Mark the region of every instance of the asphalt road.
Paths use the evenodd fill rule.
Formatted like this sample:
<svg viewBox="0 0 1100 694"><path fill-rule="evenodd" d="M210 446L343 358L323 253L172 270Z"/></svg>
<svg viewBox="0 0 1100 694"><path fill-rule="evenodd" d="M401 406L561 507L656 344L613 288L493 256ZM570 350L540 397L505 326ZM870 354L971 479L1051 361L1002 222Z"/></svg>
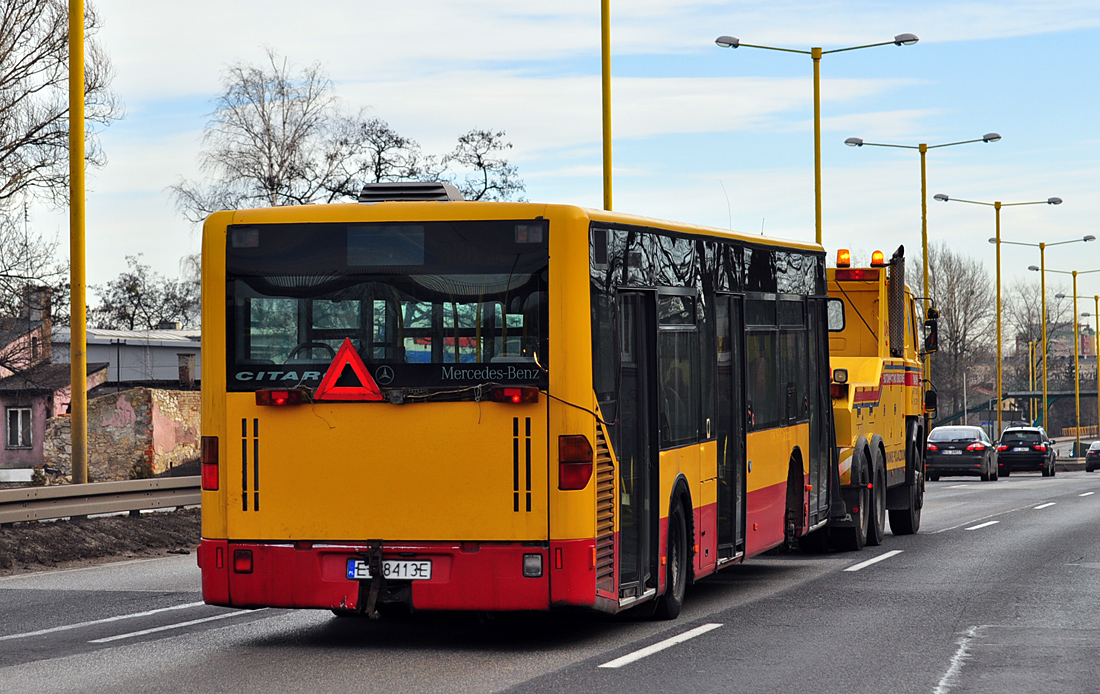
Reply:
<svg viewBox="0 0 1100 694"><path fill-rule="evenodd" d="M1100 474L1063 471L1053 478L1021 474L987 484L972 478L945 478L929 485L922 530L917 536L887 537L883 546L856 553L766 556L726 570L691 587L681 618L673 622L652 622L585 614L517 615L479 621L475 615L426 615L403 621L347 620L316 611L236 611L202 605L194 555L0 578L0 692L168 692L172 691L311 692L726 692L1096 692L1100 687Z"/></svg>

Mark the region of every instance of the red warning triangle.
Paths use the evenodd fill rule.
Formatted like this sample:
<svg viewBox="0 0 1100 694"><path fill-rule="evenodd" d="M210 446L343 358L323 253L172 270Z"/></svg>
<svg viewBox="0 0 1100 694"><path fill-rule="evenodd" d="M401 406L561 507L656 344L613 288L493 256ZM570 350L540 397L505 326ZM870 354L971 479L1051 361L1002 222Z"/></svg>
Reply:
<svg viewBox="0 0 1100 694"><path fill-rule="evenodd" d="M373 401L383 401L383 395L353 346L349 337L343 343L313 396L314 400ZM350 366L362 386L335 386L346 366Z"/></svg>

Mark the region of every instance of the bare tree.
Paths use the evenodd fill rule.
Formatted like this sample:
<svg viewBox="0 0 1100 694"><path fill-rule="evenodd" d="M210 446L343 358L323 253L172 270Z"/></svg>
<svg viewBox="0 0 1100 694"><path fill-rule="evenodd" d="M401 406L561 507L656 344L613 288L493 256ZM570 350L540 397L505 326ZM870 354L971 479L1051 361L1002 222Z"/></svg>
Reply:
<svg viewBox="0 0 1100 694"><path fill-rule="evenodd" d="M27 197L39 196L58 204L64 203L68 187L69 156L68 63L68 10L66 0L5 0L0 11L0 210L10 214L15 203ZM101 25L91 3L86 3L84 20L86 37L85 86L85 117L89 124L106 125L119 117L120 109L109 87L112 75L110 62L95 36ZM87 164L101 167L106 159L93 130L89 128L86 144Z"/></svg>
<svg viewBox="0 0 1100 694"><path fill-rule="evenodd" d="M995 298L989 275L980 261L952 251L946 243L929 246L929 273L931 294L940 313L939 328L939 351L932 356L932 380L940 394L941 407L946 415L962 408L962 378L967 375L966 370L989 362L989 354L996 348L993 324L995 317ZM996 380L991 369L986 369L986 384Z"/></svg>
<svg viewBox="0 0 1100 694"><path fill-rule="evenodd" d="M68 324L69 266L57 257L57 240L49 240L31 232L24 220L19 220L7 215L0 214L0 318L15 318L26 313L26 295L24 291L28 286L48 286L52 291L52 316L54 325Z"/></svg>
<svg viewBox="0 0 1100 694"><path fill-rule="evenodd" d="M267 63L261 67L239 63L228 67L205 134L200 166L206 178L202 183L182 180L172 187L179 211L196 224L214 211L244 207L273 206L326 202L357 197L365 182L444 179L455 182L469 199L510 200L525 189L514 166L498 155L513 146L503 140L504 133L474 130L461 137L454 151L443 158L423 154L417 142L396 132L383 119L366 117L364 109L350 114L342 107L319 63L295 73L285 58L268 49Z"/></svg>
<svg viewBox="0 0 1100 694"><path fill-rule="evenodd" d="M517 168L498 155L512 148L512 144L504 140L505 132L474 129L459 137L457 147L442 160L447 166L456 163L468 169L468 173L455 175L453 181L467 199L491 201L504 200L521 200L526 186L518 176Z"/></svg>
<svg viewBox="0 0 1100 694"><path fill-rule="evenodd" d="M149 266L141 263L139 255L126 257L128 270L103 286L92 287L99 296L99 303L89 311L89 323L95 328L140 330L157 328L162 321L179 322L184 327L198 327L200 306L198 281L194 275L186 275L183 281L169 279L152 270Z"/></svg>
<svg viewBox="0 0 1100 694"><path fill-rule="evenodd" d="M201 156L201 170L210 177L205 184L182 181L173 187L178 207L192 222L198 222L213 211L240 207L288 205L312 202L324 189L325 174L335 166L335 161L326 161L322 153L327 125L335 115L336 101L331 92L331 84L318 63L305 68L298 75L292 74L289 63L268 49L268 65L261 67L237 63L228 68L223 79L224 91L218 98L204 135L205 150Z"/></svg>
<svg viewBox="0 0 1100 694"><path fill-rule="evenodd" d="M1035 373L1041 373L1042 298L1040 280L1031 281L1017 280L1010 284L1004 294L1004 323L1008 342L1015 345L1013 380L1020 386L1028 382L1030 373L1028 361L1028 342L1037 343L1034 350ZM1072 299L1063 295L1069 293L1059 284L1048 283L1046 300L1047 320L1047 337L1048 345L1055 331L1069 325L1071 329ZM1054 370L1054 365L1049 363L1054 356L1048 353L1048 367Z"/></svg>

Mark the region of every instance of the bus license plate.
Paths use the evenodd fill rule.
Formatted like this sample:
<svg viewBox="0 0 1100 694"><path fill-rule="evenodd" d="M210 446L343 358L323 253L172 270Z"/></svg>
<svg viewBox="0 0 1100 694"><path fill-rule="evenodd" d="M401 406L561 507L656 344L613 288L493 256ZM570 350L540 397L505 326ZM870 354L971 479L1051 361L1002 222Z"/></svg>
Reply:
<svg viewBox="0 0 1100 694"><path fill-rule="evenodd" d="M947 449L943 451L944 456L945 455L962 455L962 450Z"/></svg>
<svg viewBox="0 0 1100 694"><path fill-rule="evenodd" d="M383 576L388 580L430 580L432 573L432 562L428 560L383 560ZM372 578L368 563L360 559L347 559L347 579L360 580Z"/></svg>

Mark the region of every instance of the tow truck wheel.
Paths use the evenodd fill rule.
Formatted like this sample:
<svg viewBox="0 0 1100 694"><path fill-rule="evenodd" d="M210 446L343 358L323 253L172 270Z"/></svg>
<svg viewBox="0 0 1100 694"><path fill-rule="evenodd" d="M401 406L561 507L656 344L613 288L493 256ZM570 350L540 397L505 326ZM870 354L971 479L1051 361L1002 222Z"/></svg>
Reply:
<svg viewBox="0 0 1100 694"><path fill-rule="evenodd" d="M923 502L924 488L922 475L918 471L916 483L909 488L909 505L908 509L893 510L889 511L889 518L891 531L896 536L916 533L919 529Z"/></svg>
<svg viewBox="0 0 1100 694"><path fill-rule="evenodd" d="M875 472L873 485L870 491L869 498L871 505L868 521L868 528L866 544L872 546L878 546L882 544L884 537L886 518L886 493L885 474L883 468L879 467Z"/></svg>
<svg viewBox="0 0 1100 694"><path fill-rule="evenodd" d="M871 509L867 506L871 499L867 485L870 477L867 460L862 455L859 471L856 477L858 481L857 490L857 502L852 513L855 521L852 527L837 528L829 534L836 548L841 551L860 551L867 542L869 519Z"/></svg>

